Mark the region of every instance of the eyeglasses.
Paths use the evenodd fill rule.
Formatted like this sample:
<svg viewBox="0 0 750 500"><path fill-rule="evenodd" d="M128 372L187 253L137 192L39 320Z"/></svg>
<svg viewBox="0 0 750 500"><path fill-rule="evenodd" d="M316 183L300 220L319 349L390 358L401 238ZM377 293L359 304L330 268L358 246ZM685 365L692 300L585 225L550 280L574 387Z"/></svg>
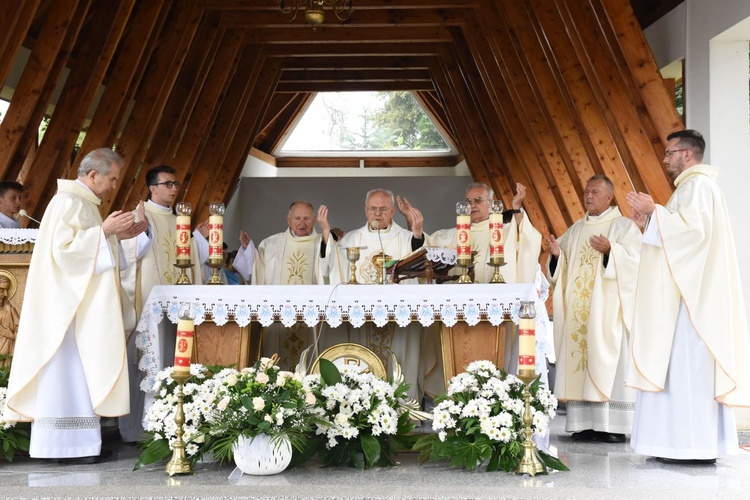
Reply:
<svg viewBox="0 0 750 500"><path fill-rule="evenodd" d="M391 210L394 206L391 206L387 207L366 207L367 212L370 213L374 214L378 214L378 215L386 213Z"/></svg>
<svg viewBox="0 0 750 500"><path fill-rule="evenodd" d="M179 188L181 184L179 181L167 181L163 182L151 184L151 186L155 186L164 185L169 189L171 189L174 187Z"/></svg>
<svg viewBox="0 0 750 500"><path fill-rule="evenodd" d="M673 152L674 153L684 151L688 151L688 149L675 149L673 150L665 150L665 158L669 158Z"/></svg>
<svg viewBox="0 0 750 500"><path fill-rule="evenodd" d="M474 204L478 205L484 202L489 200L482 197L477 197L473 198L465 198L465 202L469 203L470 204Z"/></svg>

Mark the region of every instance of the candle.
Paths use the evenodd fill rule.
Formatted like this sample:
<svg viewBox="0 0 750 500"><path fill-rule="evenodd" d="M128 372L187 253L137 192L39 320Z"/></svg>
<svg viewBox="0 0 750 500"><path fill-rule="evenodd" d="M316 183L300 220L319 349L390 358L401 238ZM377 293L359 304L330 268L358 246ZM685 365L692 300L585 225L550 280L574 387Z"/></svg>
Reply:
<svg viewBox="0 0 750 500"><path fill-rule="evenodd" d="M492 212L489 216L490 246L490 257L504 257L503 240L503 230L502 213L496 213Z"/></svg>
<svg viewBox="0 0 750 500"><path fill-rule="evenodd" d="M178 320L174 364L174 371L179 372L189 372L193 347L194 335L194 321L190 318L181 318Z"/></svg>
<svg viewBox="0 0 750 500"><path fill-rule="evenodd" d="M209 218L209 258L218 259L223 260L223 215L211 215Z"/></svg>
<svg viewBox="0 0 750 500"><path fill-rule="evenodd" d="M457 257L471 257L471 216L459 214L456 218L457 238Z"/></svg>
<svg viewBox="0 0 750 500"><path fill-rule="evenodd" d="M176 253L176 258L179 263L185 263L190 261L190 240L191 218L189 215L178 215L176 218L176 244L177 248Z"/></svg>
<svg viewBox="0 0 750 500"><path fill-rule="evenodd" d="M519 318L519 326L518 330L519 342L518 368L519 372L524 370L531 371L535 371L536 360L535 359L536 350L535 335L535 318Z"/></svg>

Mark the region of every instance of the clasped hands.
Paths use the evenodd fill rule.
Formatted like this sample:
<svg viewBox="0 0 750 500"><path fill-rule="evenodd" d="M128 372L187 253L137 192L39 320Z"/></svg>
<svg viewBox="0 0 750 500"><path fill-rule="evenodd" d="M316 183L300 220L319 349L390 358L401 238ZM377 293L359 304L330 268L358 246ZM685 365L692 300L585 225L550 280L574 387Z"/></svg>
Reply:
<svg viewBox="0 0 750 500"><path fill-rule="evenodd" d="M149 226L145 216L145 211L142 201L137 207L135 212L130 211L126 212L119 210L112 213L104 220L101 227L106 238L114 234L118 240L130 239L145 231ZM136 213L138 220L136 223Z"/></svg>

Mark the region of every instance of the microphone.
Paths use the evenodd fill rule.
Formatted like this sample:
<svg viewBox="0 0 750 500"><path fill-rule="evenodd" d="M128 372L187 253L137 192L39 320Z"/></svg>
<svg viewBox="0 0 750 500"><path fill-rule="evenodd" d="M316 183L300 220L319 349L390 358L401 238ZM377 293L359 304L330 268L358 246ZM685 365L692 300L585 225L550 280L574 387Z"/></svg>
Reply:
<svg viewBox="0 0 750 500"><path fill-rule="evenodd" d="M381 231L379 226L379 222L377 220L373 220L371 224L372 229L377 230L379 243L380 244L382 260L381 279L382 280L381 284L386 284L385 261L385 254L381 235Z"/></svg>
<svg viewBox="0 0 750 500"><path fill-rule="evenodd" d="M37 220L30 216L25 209L21 209L18 213L22 216L27 218L34 222L38 223L36 224L41 224L40 221Z"/></svg>

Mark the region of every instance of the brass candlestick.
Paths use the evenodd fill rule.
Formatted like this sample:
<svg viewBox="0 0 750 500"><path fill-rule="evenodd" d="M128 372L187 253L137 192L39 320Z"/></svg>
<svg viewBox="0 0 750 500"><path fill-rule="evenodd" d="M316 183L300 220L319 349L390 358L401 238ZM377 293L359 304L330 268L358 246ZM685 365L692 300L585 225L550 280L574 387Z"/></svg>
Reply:
<svg viewBox="0 0 750 500"><path fill-rule="evenodd" d="M206 263L207 266L212 268L212 274L207 283L209 285L222 285L223 283L219 275L219 270L224 264L222 258L216 258L210 257Z"/></svg>
<svg viewBox="0 0 750 500"><path fill-rule="evenodd" d="M360 247L346 247L347 259L350 263L350 276L349 280L346 284L359 284L356 277L356 264L360 257Z"/></svg>
<svg viewBox="0 0 750 500"><path fill-rule="evenodd" d="M457 283L462 284L469 284L474 283L468 273L468 269L472 262L471 257L467 256L459 256L457 259L457 263L460 268L461 266L461 275L457 281Z"/></svg>
<svg viewBox="0 0 750 500"><path fill-rule="evenodd" d="M532 439L533 431L531 426L532 422L532 417L530 407L531 398L530 385L536 378L536 373L532 370L520 370L518 376L525 384L524 396L525 398L525 411L523 416L524 428L523 433L525 437L523 444L523 456L516 470L517 474L527 474L534 476L539 473L547 473L546 469L538 457L538 452L536 444Z"/></svg>
<svg viewBox="0 0 750 500"><path fill-rule="evenodd" d="M190 372L176 371L170 376L178 383L177 390L177 410L175 415L176 431L176 440L173 445L173 454L171 459L164 470L171 476L178 474L182 475L187 474L193 474L194 472L190 463L186 458L185 447L185 443L182 438L184 432L183 425L185 421L185 416L183 408L183 400L184 396L183 389L183 384L190 376Z"/></svg>
<svg viewBox="0 0 750 500"><path fill-rule="evenodd" d="M503 256L490 256L489 264L494 268L494 270L490 283L506 283L503 277L499 272L499 268L506 264Z"/></svg>
<svg viewBox="0 0 750 500"><path fill-rule="evenodd" d="M178 259L174 266L180 269L180 275L175 283L178 285L187 285L192 284L189 277L186 272L189 268L193 267L193 264L188 261L181 261Z"/></svg>

